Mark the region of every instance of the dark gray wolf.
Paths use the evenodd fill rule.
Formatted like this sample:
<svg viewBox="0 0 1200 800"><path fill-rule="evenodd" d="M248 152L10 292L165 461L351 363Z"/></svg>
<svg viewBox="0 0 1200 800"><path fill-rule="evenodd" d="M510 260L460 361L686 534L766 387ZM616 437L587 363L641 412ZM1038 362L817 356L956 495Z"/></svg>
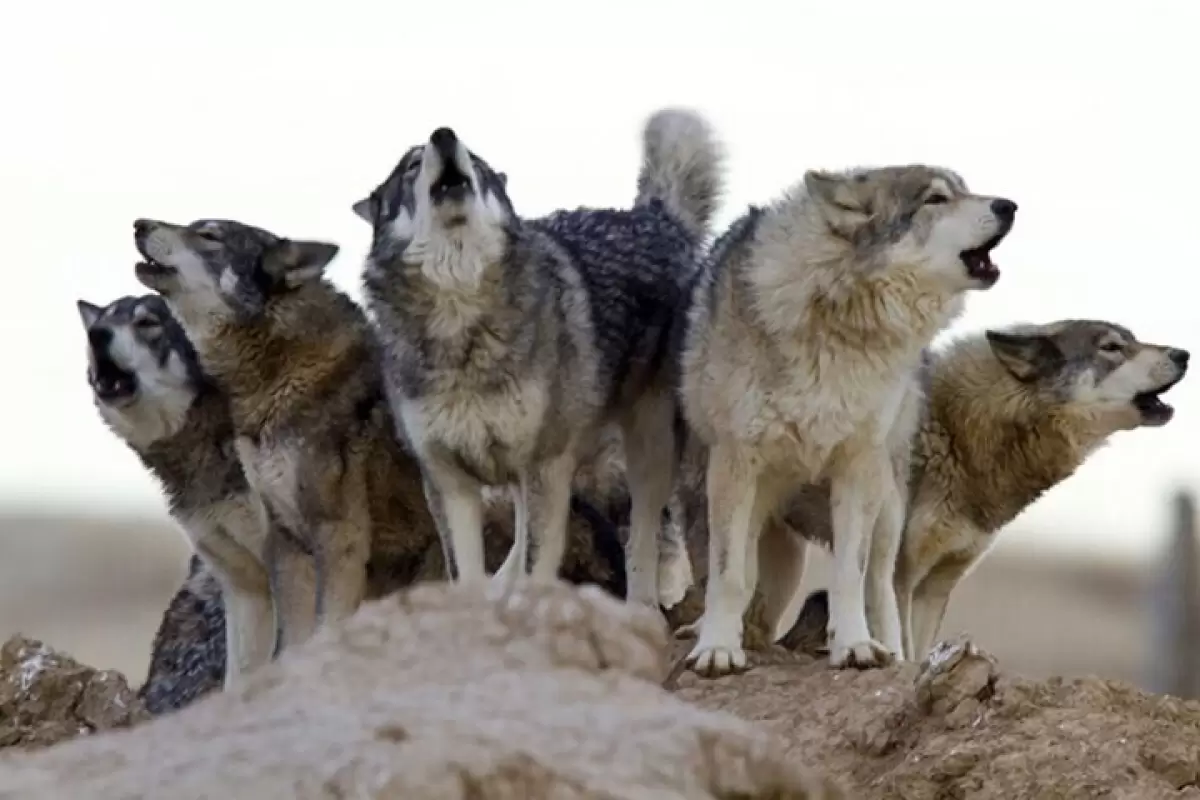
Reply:
<svg viewBox="0 0 1200 800"><path fill-rule="evenodd" d="M627 567L630 599L657 607L657 543L663 510L670 496L674 472L675 366L670 352L671 334L682 311L721 188L720 153L707 123L692 112L665 109L651 116L644 129L644 159L631 211L579 209L532 220L517 216L506 190L507 179L445 127L406 152L388 178L353 209L373 226L373 243L363 272L366 295L384 343L385 371L394 412L422 465L429 502L463 580L483 579L481 487L515 486L516 542L500 573L524 573L528 530L537 535L534 578L554 576L562 558L572 478L601 430L611 423L621 428L632 505Z"/></svg>

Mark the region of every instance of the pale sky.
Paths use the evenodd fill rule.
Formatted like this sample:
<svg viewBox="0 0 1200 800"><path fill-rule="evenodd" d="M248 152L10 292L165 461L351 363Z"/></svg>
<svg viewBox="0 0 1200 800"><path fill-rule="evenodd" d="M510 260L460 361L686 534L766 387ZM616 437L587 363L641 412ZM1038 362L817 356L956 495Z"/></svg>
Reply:
<svg viewBox="0 0 1200 800"><path fill-rule="evenodd" d="M233 217L293 237L326 238L343 245L330 276L356 296L369 230L349 209L386 175L405 148L446 124L508 177L513 201L526 216L579 204L626 206L634 195L639 128L646 114L662 105L691 105L709 116L729 149L729 192L718 222L725 224L751 202L766 202L811 168L923 161L954 168L979 192L1009 196L1021 204L1016 228L994 257L1004 273L994 290L973 295L956 332L1011 322L1082 316L1119 320L1144 339L1200 350L1195 310L1197 258L1189 243L1196 224L1200 125L1195 112L1200 4L1186 1L1129 3L777 2L436 3L151 2L40 1L8 12L0 55L3 109L0 185L9 284L3 325L0 504L162 512L157 489L131 454L103 427L90 404L76 297L99 303L142 290L133 277L132 219L144 215L184 222L203 216ZM1170 393L1178 414L1169 428L1125 433L1014 525L1037 534L1036 545L1143 553L1161 540L1165 492L1178 483L1200 484L1200 376Z"/></svg>

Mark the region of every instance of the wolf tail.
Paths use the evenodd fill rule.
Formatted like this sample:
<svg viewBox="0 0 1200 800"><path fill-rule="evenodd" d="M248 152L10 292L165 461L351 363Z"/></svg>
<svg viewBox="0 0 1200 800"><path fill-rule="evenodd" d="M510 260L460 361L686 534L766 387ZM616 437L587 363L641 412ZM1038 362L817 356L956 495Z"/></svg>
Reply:
<svg viewBox="0 0 1200 800"><path fill-rule="evenodd" d="M716 209L724 189L723 152L710 125L697 113L686 109L666 108L651 114L645 125L643 135L643 161L638 180L638 189L635 205L644 206L657 198L699 241L707 239Z"/></svg>

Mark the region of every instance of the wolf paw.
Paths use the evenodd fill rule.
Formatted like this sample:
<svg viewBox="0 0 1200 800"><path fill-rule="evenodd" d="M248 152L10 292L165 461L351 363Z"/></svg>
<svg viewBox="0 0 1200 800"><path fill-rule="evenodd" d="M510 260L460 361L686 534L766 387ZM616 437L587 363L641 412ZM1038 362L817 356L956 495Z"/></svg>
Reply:
<svg viewBox="0 0 1200 800"><path fill-rule="evenodd" d="M866 669L886 666L895 660L895 656L885 645L870 639L846 645L835 643L830 647L830 666L839 669L851 668Z"/></svg>
<svg viewBox="0 0 1200 800"><path fill-rule="evenodd" d="M703 677L713 678L746 670L747 665L747 657L744 649L739 646L711 646L698 643L688 656L688 663L693 672Z"/></svg>

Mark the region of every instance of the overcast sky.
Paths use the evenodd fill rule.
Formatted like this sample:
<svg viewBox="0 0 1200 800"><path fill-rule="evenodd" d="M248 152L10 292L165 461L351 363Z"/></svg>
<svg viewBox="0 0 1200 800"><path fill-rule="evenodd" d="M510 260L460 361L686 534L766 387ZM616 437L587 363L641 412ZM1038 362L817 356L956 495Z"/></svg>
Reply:
<svg viewBox="0 0 1200 800"><path fill-rule="evenodd" d="M349 207L387 174L404 149L444 123L507 174L517 209L534 216L563 205L627 205L634 193L640 123L658 105L690 105L709 115L730 150L729 193L719 222L729 222L747 203L767 201L810 168L923 161L955 168L977 191L1008 196L1021 204L1015 232L995 254L1004 276L992 291L974 295L956 330L1074 316L1116 319L1146 339L1200 350L1195 304L1200 125L1195 117L1200 7L1186 1L1083 5L1079 3L673 3L313 3L212 1L202 4L40 0L7 12L0 48L3 109L0 185L8 283L3 325L0 505L63 507L87 503L159 513L158 491L134 458L103 427L90 405L76 297L99 303L135 291L131 221L141 215L184 221L203 216L234 217L294 237L324 237L343 245L330 275L355 295L369 231ZM1038 531L1039 546L1141 549L1160 540L1166 490L1199 479L1200 377L1171 392L1178 416L1168 428L1121 434L1070 481L1047 496L1016 527Z"/></svg>

